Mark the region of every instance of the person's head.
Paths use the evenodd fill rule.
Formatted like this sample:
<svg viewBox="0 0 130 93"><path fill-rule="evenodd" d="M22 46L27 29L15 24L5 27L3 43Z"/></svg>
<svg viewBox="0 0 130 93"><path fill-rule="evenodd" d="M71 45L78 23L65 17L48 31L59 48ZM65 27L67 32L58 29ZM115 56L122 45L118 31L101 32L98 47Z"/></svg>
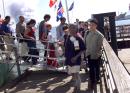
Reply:
<svg viewBox="0 0 130 93"><path fill-rule="evenodd" d="M9 17L11 16L6 16L4 20L4 21L7 25L9 23L11 18Z"/></svg>
<svg viewBox="0 0 130 93"><path fill-rule="evenodd" d="M51 24L46 24L47 31L48 29L50 31L52 28Z"/></svg>
<svg viewBox="0 0 130 93"><path fill-rule="evenodd" d="M96 31L98 23L96 19L89 19L88 22L88 29L91 31Z"/></svg>
<svg viewBox="0 0 130 93"><path fill-rule="evenodd" d="M37 22L33 19L31 19L27 24L27 26L34 27L36 23Z"/></svg>
<svg viewBox="0 0 130 93"><path fill-rule="evenodd" d="M24 16L19 16L19 20L20 22L24 22L25 19Z"/></svg>
<svg viewBox="0 0 130 93"><path fill-rule="evenodd" d="M60 18L60 20L61 24L65 24L66 20L66 19L67 18L64 17Z"/></svg>
<svg viewBox="0 0 130 93"><path fill-rule="evenodd" d="M63 28L64 33L67 34L68 34L68 29L69 29L68 25L64 25Z"/></svg>
<svg viewBox="0 0 130 93"><path fill-rule="evenodd" d="M44 19L46 22L50 20L51 16L49 14L45 14L44 17Z"/></svg>
<svg viewBox="0 0 130 93"><path fill-rule="evenodd" d="M88 22L84 22L84 29L87 30L88 30Z"/></svg>
<svg viewBox="0 0 130 93"><path fill-rule="evenodd" d="M69 34L73 36L76 36L78 31L78 29L77 25L73 24L70 24L69 27Z"/></svg>

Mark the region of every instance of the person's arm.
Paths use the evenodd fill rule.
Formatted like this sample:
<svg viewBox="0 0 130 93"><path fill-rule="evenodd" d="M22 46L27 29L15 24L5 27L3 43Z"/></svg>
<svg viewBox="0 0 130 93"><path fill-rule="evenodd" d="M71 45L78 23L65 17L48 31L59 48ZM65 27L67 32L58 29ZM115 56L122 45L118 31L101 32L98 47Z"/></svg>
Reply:
<svg viewBox="0 0 130 93"><path fill-rule="evenodd" d="M103 43L103 41L104 37L101 35L98 36L97 45L97 51L100 51L102 47Z"/></svg>

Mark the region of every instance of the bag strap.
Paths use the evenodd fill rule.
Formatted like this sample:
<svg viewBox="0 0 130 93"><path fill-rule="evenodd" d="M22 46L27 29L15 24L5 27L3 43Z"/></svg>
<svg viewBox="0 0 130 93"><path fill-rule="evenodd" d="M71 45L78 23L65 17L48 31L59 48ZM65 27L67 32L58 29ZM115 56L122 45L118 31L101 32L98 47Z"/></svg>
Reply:
<svg viewBox="0 0 130 93"><path fill-rule="evenodd" d="M84 41L86 44L86 38L88 35L90 31L87 30L85 33L84 37Z"/></svg>

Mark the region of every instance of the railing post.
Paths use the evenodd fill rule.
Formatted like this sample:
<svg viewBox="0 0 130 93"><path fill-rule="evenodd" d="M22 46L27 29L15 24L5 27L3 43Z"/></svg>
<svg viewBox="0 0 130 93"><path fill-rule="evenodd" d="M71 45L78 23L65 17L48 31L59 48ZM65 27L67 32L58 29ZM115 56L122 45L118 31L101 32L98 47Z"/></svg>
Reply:
<svg viewBox="0 0 130 93"><path fill-rule="evenodd" d="M16 59L16 63L18 74L19 77L21 74L20 66L19 61L19 56L18 51L18 47L16 47L18 46L14 47L14 50Z"/></svg>

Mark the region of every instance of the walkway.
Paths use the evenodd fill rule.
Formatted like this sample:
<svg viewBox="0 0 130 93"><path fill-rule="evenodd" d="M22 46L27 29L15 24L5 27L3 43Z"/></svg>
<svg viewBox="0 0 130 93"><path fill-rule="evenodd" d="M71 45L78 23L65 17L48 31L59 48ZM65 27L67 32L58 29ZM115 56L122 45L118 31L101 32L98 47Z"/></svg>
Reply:
<svg viewBox="0 0 130 93"><path fill-rule="evenodd" d="M119 57L124 64L124 65L127 69L130 74L130 49L121 49L123 50L119 50L118 53Z"/></svg>
<svg viewBox="0 0 130 93"><path fill-rule="evenodd" d="M9 93L75 93L74 90L73 83L75 82L71 81L71 79L72 77L67 74L62 72L46 71L36 71L32 72L25 78L16 86L9 90ZM102 75L101 82L99 85L98 83L94 90L90 90L88 82L89 78L88 80L88 73L85 73L83 69L80 73L82 81L81 86L81 91L77 93L105 93L106 93L104 82L103 74L100 75Z"/></svg>

